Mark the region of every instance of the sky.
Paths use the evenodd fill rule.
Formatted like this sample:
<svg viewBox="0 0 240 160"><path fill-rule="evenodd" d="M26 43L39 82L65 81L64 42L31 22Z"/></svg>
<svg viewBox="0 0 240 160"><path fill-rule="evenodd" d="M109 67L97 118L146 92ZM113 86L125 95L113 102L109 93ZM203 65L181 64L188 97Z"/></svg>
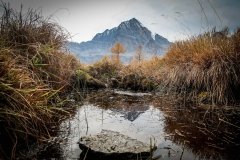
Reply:
<svg viewBox="0 0 240 160"><path fill-rule="evenodd" d="M238 27L240 27L240 0L1 0L4 2L9 2L11 7L15 9L20 9L21 3L25 9L31 8L41 10L44 16L52 16L52 21L59 23L62 26L71 34L71 41L79 42L91 40L95 34L100 33L107 29L110 29L119 25L123 21L133 18L137 19L154 34L154 33L158 33L172 42L185 39L212 29L214 27L221 29L228 26L232 32Z"/></svg>

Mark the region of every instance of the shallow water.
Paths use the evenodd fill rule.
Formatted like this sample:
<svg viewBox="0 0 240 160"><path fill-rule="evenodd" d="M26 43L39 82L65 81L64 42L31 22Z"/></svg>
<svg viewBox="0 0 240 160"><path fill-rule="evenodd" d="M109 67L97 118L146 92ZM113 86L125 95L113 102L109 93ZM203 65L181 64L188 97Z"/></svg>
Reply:
<svg viewBox="0 0 240 160"><path fill-rule="evenodd" d="M116 131L129 136L132 138L137 139L148 144L150 139L151 138L155 137L156 143L160 142L164 140L163 125L163 116L161 112L155 108L149 106L146 111L134 112L131 111L127 112L119 110L114 110L98 108L99 107L89 104L81 106L73 119L69 121L64 122L61 127L66 128L67 126L71 126L69 131L70 133L67 144L68 146L63 146L63 149L68 148L70 153L67 157L71 156L72 152L78 149L78 145L75 145L81 136L90 135L95 135L101 132L103 129L106 130Z"/></svg>
<svg viewBox="0 0 240 160"><path fill-rule="evenodd" d="M239 112L232 109L225 111L218 109L217 111L209 107L184 107L179 104L166 101L148 93L135 93L120 91L106 91L102 92L89 93L83 105L77 107L72 116L68 119L62 122L58 135L62 141L48 148L41 156L46 157L68 159L79 159L81 151L77 143L81 136L91 135L95 135L99 133L103 130L107 130L116 131L135 139L150 144L150 139L156 144L157 149L152 156L156 159L207 159L240 159L240 153L238 153L240 143ZM49 149L52 153L52 148L57 148L59 154L55 155L49 155Z"/></svg>

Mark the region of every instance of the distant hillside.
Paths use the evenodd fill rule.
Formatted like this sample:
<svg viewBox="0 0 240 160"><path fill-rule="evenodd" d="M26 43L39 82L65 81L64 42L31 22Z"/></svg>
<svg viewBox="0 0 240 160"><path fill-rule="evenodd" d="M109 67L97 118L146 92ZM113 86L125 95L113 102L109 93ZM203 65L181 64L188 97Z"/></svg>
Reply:
<svg viewBox="0 0 240 160"><path fill-rule="evenodd" d="M154 54L160 55L165 53L166 49L169 47L170 43L167 39L157 34L154 35L136 19L133 18L128 21L122 22L119 26L112 29L106 29L103 33L99 33L95 35L93 39L90 41L80 43L70 42L69 41L68 46L69 50L75 54L80 58L82 62L89 63L95 62L105 55L111 55L110 50L113 45L117 42L119 42L123 44L127 51L122 57L123 61L127 62L131 60L134 52L140 45L143 47L143 51L146 57L148 57Z"/></svg>

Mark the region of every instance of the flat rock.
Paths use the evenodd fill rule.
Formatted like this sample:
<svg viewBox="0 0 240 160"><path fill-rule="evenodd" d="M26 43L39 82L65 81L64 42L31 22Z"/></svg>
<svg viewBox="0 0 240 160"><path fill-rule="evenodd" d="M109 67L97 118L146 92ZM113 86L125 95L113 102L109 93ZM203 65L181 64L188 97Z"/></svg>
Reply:
<svg viewBox="0 0 240 160"><path fill-rule="evenodd" d="M141 97L146 96L150 96L153 94L149 93L145 93L137 92L138 93L128 91L114 90L114 93L117 94L131 96Z"/></svg>
<svg viewBox="0 0 240 160"><path fill-rule="evenodd" d="M80 148L83 152L83 154L85 153L89 155L84 158L88 157L95 158L93 157L98 157L98 159L130 159L140 157L143 159L149 158L150 154L150 145L137 140L127 136L119 133L120 132L116 132L108 130L103 130L98 134L94 136L85 136L80 138L79 144Z"/></svg>

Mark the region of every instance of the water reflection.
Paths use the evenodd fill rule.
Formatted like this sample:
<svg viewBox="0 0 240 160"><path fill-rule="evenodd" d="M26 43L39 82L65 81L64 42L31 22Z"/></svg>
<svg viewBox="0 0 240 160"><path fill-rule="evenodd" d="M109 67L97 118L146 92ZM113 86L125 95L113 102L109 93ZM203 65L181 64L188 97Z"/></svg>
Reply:
<svg viewBox="0 0 240 160"><path fill-rule="evenodd" d="M240 110L228 107L228 109L213 108L206 106L201 107L192 105L184 107L170 101L148 94L137 94L120 92L104 91L106 92L99 91L88 95L83 105L78 107L72 116L61 124L59 134L61 140L60 146L62 154L61 157L65 159L78 159L81 152L77 143L81 136L90 135L95 135L99 133L103 130L109 130L116 131L128 136L149 144L151 139L155 142L158 147L154 154L155 159L206 159L240 159L240 127Z"/></svg>
<svg viewBox="0 0 240 160"><path fill-rule="evenodd" d="M94 135L101 132L102 129L116 131L122 133L131 137L142 141L149 144L149 138L155 137L155 139L159 141L163 140L163 117L161 112L155 108L151 106L143 113L137 118L133 121L126 119L121 111L115 109L113 110L100 108L93 105L85 105L78 109L77 113L72 119L67 122L63 123L61 127L63 128L68 128L68 135L64 135L68 137L68 141L65 146L62 146L63 149L70 149L66 156L70 156L74 150L79 148L76 143L81 136L88 135Z"/></svg>
<svg viewBox="0 0 240 160"><path fill-rule="evenodd" d="M164 114L165 112L165 123L164 132L170 135L169 140L178 145L182 145L184 148L189 150L196 155L197 155L202 159L240 159L239 153L240 147L240 128L239 117L240 113L238 109L230 108L226 109L220 108L213 108L209 106L205 108L194 107L180 108L172 106L170 108L166 107L161 108Z"/></svg>
<svg viewBox="0 0 240 160"><path fill-rule="evenodd" d="M130 111L125 113L124 113L123 117L128 120L133 122L135 120L142 114L145 112L141 111Z"/></svg>

